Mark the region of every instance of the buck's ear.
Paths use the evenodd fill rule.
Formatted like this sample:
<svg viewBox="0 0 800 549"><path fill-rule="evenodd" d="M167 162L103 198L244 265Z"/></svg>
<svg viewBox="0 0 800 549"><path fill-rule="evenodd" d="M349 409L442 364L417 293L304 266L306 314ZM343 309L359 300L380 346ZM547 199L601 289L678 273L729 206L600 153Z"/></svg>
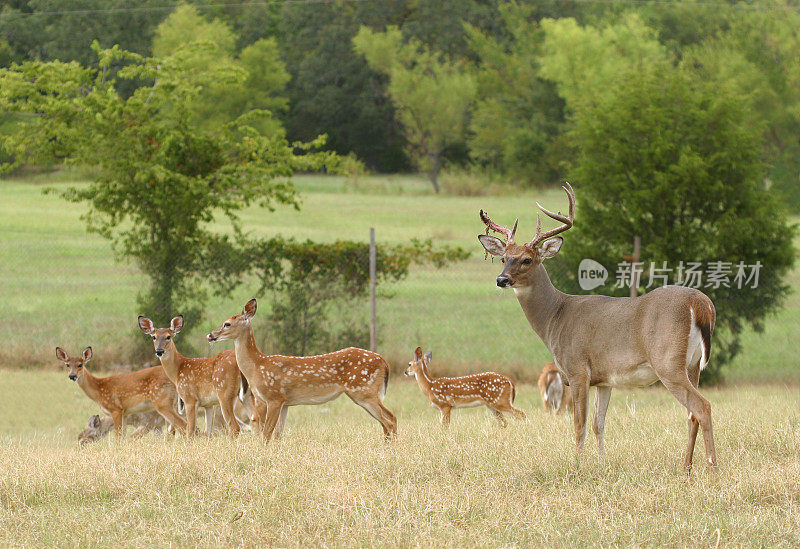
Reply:
<svg viewBox="0 0 800 549"><path fill-rule="evenodd" d="M175 334L179 333L182 329L184 324L183 315L179 315L171 319L170 324L170 328Z"/></svg>
<svg viewBox="0 0 800 549"><path fill-rule="evenodd" d="M554 237L544 241L541 246L539 252L543 260L544 259L548 259L554 257L559 251L563 243L563 238L559 236L560 237Z"/></svg>
<svg viewBox="0 0 800 549"><path fill-rule="evenodd" d="M82 355L82 356L84 363L88 362L92 357L93 353L92 348L88 347L83 350Z"/></svg>
<svg viewBox="0 0 800 549"><path fill-rule="evenodd" d="M138 316L138 324L140 328L144 333L149 335L153 332L155 328L153 323L150 319L143 316Z"/></svg>
<svg viewBox="0 0 800 549"><path fill-rule="evenodd" d="M421 347L417 347L415 351L415 358L417 361L421 359L422 355Z"/></svg>
<svg viewBox="0 0 800 549"><path fill-rule="evenodd" d="M432 358L432 350L431 352L430 350L426 352L424 356L427 361L430 362Z"/></svg>
<svg viewBox="0 0 800 549"><path fill-rule="evenodd" d="M55 352L56 352L56 356L60 361L65 362L68 360L68 356L66 352L61 348L60 347L56 347Z"/></svg>
<svg viewBox="0 0 800 549"><path fill-rule="evenodd" d="M99 415L94 415L89 419L88 426L88 427L95 430L100 428L101 426L101 421Z"/></svg>
<svg viewBox="0 0 800 549"><path fill-rule="evenodd" d="M488 235L483 234L478 236L479 240L487 252L492 255L502 257L504 254L506 246L501 240L496 237Z"/></svg>
<svg viewBox="0 0 800 549"><path fill-rule="evenodd" d="M248 320L253 318L256 312L257 308L257 301L254 297L246 303L243 309L243 314Z"/></svg>

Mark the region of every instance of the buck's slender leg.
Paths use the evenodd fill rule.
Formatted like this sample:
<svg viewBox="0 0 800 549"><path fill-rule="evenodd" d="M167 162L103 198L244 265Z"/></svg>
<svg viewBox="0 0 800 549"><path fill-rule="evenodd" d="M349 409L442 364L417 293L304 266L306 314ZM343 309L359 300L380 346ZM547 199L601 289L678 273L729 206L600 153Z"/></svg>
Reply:
<svg viewBox="0 0 800 549"><path fill-rule="evenodd" d="M688 425L689 431L687 448L684 460L684 467L687 473L691 472L694 449L699 427L700 424L691 412L688 413ZM689 381L696 389L699 384L699 379L700 373L699 362L690 367L688 373Z"/></svg>
<svg viewBox="0 0 800 549"><path fill-rule="evenodd" d="M672 359L672 365L669 360L651 361L662 382L678 401L685 406L702 429L709 471L713 473L716 469L717 465L716 455L713 437L711 406L708 400L702 396L689 379L685 364L685 357L677 356ZM679 362L680 368L676 367Z"/></svg>
<svg viewBox="0 0 800 549"><path fill-rule="evenodd" d="M611 394L611 387L598 387L596 388L595 411L593 425L593 430L597 438L598 444L598 450L601 461L605 461L604 440L604 432L605 418Z"/></svg>
<svg viewBox="0 0 800 549"><path fill-rule="evenodd" d="M574 412L574 422L576 451L578 457L583 449L586 433L586 427L588 400L589 381L588 378L579 379L579 378L569 380L573 392Z"/></svg>

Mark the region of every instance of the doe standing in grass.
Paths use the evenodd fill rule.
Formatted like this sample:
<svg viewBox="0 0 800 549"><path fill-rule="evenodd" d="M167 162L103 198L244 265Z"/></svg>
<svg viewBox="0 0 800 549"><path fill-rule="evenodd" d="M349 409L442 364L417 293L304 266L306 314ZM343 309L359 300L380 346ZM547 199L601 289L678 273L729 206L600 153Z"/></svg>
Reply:
<svg viewBox="0 0 800 549"><path fill-rule="evenodd" d="M139 316L138 323L141 330L152 338L156 354L159 358L165 372L175 385L179 394L185 405L188 429L187 433L191 438L195 433L197 405L205 409L207 435L211 435L214 422L215 407L219 405L231 436L239 435L240 429L234 410L239 392L243 382L233 351L224 351L212 357L202 358L193 358L185 357L179 353L174 343L174 338L182 329L184 324L182 314L172 318L169 328L156 328L149 318Z"/></svg>
<svg viewBox="0 0 800 549"><path fill-rule="evenodd" d="M430 350L423 356L420 346L415 351L415 359L410 362L405 372L406 376L415 377L423 394L428 397L432 405L440 410L442 423L445 427L449 426L451 409L485 405L492 411L501 426L505 427L507 423L502 413L509 413L518 420L527 420L525 412L513 406L515 395L515 386L508 377L492 372L487 372L458 377L432 378L427 365L433 356Z"/></svg>
<svg viewBox="0 0 800 549"><path fill-rule="evenodd" d="M206 337L208 341L234 340L236 359L241 370L257 398L266 403L268 407L263 433L266 439L270 439L278 422L284 419L288 406L304 404L321 404L337 398L343 393L364 409L381 424L386 438L391 440L397 433L397 419L383 404L389 377L389 366L380 354L352 347L317 356L299 357L263 354L256 345L251 322L257 310L257 302L253 298L245 304L242 312L231 317Z"/></svg>
<svg viewBox="0 0 800 549"><path fill-rule="evenodd" d="M156 410L171 425L182 432L186 429L186 423L176 411L178 396L174 385L169 379L161 366L146 368L134 372L109 376L101 378L93 376L86 368L86 364L92 357L92 347L86 347L79 357L71 358L62 348L56 347L56 357L64 363L69 372L69 378L77 383L90 399L95 401L105 413L112 417L116 435L124 436L126 424L125 419L129 414L141 413Z"/></svg>

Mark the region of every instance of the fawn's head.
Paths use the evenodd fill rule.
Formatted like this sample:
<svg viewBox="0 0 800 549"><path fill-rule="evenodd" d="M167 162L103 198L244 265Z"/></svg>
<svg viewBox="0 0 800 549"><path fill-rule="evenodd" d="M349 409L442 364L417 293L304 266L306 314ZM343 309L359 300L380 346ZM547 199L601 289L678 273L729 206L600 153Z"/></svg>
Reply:
<svg viewBox="0 0 800 549"><path fill-rule="evenodd" d="M530 242L522 244L514 243L514 237L517 227L517 220L511 230L505 227L493 223L484 211L480 210L480 218L487 225L486 234L477 236L481 243L489 254L500 257L505 266L495 282L499 288L520 288L530 285L532 276L536 268L546 259L554 257L560 249L563 243L563 239L556 235L567 230L572 227L574 219L575 196L571 186L567 183L563 187L569 199L569 215L565 216L560 213L553 213L543 207L537 202L537 206L548 216L561 222L562 225L549 231L541 232L541 217L537 215L538 220L536 234ZM488 235L489 230L504 234L507 240L505 242L496 237Z"/></svg>
<svg viewBox="0 0 800 549"><path fill-rule="evenodd" d="M432 351L428 351L423 355L420 347L417 347L414 355L414 359L408 363L408 368L404 371L405 375L410 377L415 376L420 373L423 367L428 365L432 358Z"/></svg>
<svg viewBox="0 0 800 549"><path fill-rule="evenodd" d="M83 374L86 363L92 358L92 347L86 347L78 358L70 358L68 354L60 347L56 347L56 357L65 364L65 366L69 373L69 379L78 382Z"/></svg>
<svg viewBox="0 0 800 549"><path fill-rule="evenodd" d="M229 340L235 340L249 328L251 319L254 317L257 309L257 302L254 297L244 305L242 313L233 316L229 318L218 327L207 335L207 340L211 343L218 341Z"/></svg>
<svg viewBox="0 0 800 549"><path fill-rule="evenodd" d="M84 445L88 443L94 442L102 438L112 430L114 425L112 420L108 417L102 419L97 415L93 415L89 420L86 428L79 434L78 439L79 444Z"/></svg>
<svg viewBox="0 0 800 549"><path fill-rule="evenodd" d="M153 342L156 355L160 357L174 347L174 336L178 334L183 328L183 315L178 315L171 320L169 328L156 328L150 319L143 316L138 316L138 323L141 330L146 334L152 337Z"/></svg>

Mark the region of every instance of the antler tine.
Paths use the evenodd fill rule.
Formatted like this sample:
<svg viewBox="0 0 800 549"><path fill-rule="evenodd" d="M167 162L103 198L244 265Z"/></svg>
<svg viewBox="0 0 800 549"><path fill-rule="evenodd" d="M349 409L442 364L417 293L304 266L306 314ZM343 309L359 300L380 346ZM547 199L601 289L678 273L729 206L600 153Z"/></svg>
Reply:
<svg viewBox="0 0 800 549"><path fill-rule="evenodd" d="M517 217L513 226L510 237L510 241L513 241L517 228L518 223L518 219Z"/></svg>
<svg viewBox="0 0 800 549"><path fill-rule="evenodd" d="M565 182L563 188L568 197L569 205L569 212L568 216L564 216L561 212L555 213L548 210L536 201L537 206L548 216L561 222L561 226L543 233L541 231L541 217L537 213L537 230L535 236L527 245L531 247L534 247L543 241L549 238L567 230L573 226L574 218L575 196L574 191L569 183Z"/></svg>
<svg viewBox="0 0 800 549"><path fill-rule="evenodd" d="M516 230L517 222L515 223L513 231L505 227L498 225L491 221L487 214L481 208L480 213L480 217L483 222L487 225L487 235L489 229L499 233L504 234L507 238L509 242L513 241L514 234Z"/></svg>

